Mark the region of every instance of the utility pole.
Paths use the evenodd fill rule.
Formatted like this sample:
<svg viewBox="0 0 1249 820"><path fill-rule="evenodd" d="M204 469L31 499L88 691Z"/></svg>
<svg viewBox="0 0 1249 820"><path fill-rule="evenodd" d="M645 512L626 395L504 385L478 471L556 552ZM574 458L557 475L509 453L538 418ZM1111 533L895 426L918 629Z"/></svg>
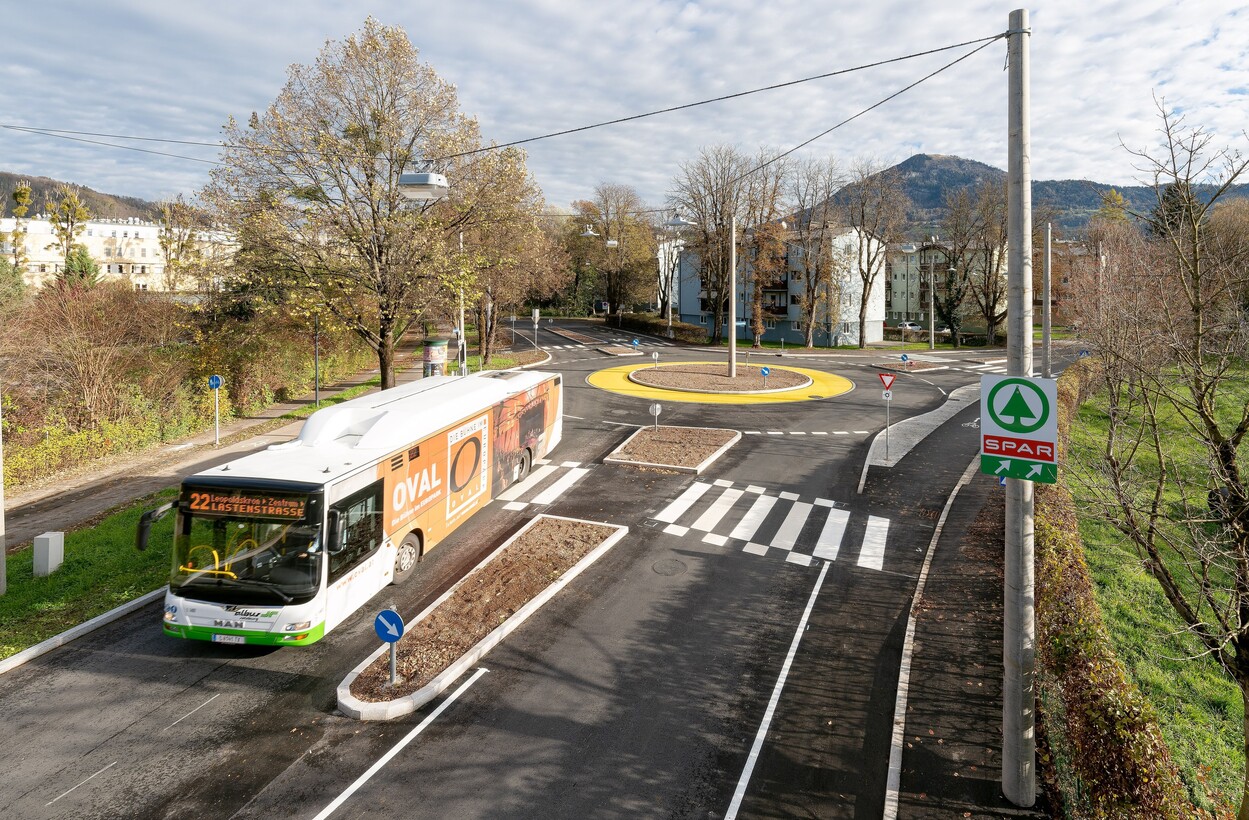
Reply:
<svg viewBox="0 0 1249 820"><path fill-rule="evenodd" d="M1050 223L1046 223L1045 234L1045 247L1043 273L1042 346L1042 377L1047 379L1052 378L1051 349L1051 246L1052 231Z"/></svg>
<svg viewBox="0 0 1249 820"><path fill-rule="evenodd" d="M1034 509L1033 484L1029 480L1006 479L1004 626L1003 656L1004 676L1002 792L1016 806L1029 807L1035 803L1036 782L1035 703L1034 677L1035 643L1034 568ZM1029 19L1027 9L1013 10L1008 17L1008 375L1027 379L1032 377L1031 209L1029 65Z"/></svg>
<svg viewBox="0 0 1249 820"><path fill-rule="evenodd" d="M736 377L736 269L737 265L736 244L736 221L734 213L731 217L730 247L729 308L729 370L728 375L731 379Z"/></svg>

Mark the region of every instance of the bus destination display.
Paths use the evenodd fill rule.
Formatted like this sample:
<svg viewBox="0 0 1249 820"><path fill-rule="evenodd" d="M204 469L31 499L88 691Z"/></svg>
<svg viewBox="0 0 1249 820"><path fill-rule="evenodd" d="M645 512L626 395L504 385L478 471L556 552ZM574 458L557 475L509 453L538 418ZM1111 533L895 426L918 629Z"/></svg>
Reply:
<svg viewBox="0 0 1249 820"><path fill-rule="evenodd" d="M288 520L294 521L303 518L307 499L301 496L280 496L268 494L243 494L237 491L222 491L206 489L191 489L185 494L189 510L194 513Z"/></svg>

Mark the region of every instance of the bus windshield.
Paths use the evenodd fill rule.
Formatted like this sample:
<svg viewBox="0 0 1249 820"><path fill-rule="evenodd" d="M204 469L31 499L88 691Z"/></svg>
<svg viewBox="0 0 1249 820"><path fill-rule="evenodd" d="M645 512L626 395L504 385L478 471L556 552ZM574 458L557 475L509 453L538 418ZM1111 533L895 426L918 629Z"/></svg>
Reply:
<svg viewBox="0 0 1249 820"><path fill-rule="evenodd" d="M257 510L255 505L219 505L208 512L196 511L206 507L197 500L202 494L190 491L190 503L182 505L175 529L170 590L182 596L210 602L246 605L269 605L303 603L314 598L320 588L322 556L321 528L304 520L305 498L279 516L259 507L259 515L217 514L214 509Z"/></svg>

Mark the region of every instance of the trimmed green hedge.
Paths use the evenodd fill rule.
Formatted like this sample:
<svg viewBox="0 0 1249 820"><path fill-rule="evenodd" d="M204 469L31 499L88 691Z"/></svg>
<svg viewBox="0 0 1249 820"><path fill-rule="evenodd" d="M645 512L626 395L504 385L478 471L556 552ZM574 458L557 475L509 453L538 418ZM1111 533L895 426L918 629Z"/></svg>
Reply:
<svg viewBox="0 0 1249 820"><path fill-rule="evenodd" d="M668 325L666 318L651 314L628 313L620 315L620 328L644 333L660 337L666 337ZM710 332L707 326L684 323L674 320L672 324L674 339L691 344L707 344ZM607 318L607 327L615 326L615 316Z"/></svg>

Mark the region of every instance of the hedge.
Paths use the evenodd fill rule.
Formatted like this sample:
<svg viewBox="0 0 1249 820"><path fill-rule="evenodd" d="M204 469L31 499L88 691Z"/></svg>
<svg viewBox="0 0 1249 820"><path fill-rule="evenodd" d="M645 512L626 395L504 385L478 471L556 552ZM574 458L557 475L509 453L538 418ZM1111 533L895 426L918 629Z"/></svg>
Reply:
<svg viewBox="0 0 1249 820"><path fill-rule="evenodd" d="M1159 729L1154 712L1114 654L1096 598L1084 554L1074 502L1069 491L1059 484L1037 486L1035 509L1035 581L1037 641L1037 683L1040 711L1048 742L1041 761L1066 805L1067 816L1086 818L1192 818L1204 814L1191 803ZM1096 368L1086 361L1068 368L1059 381L1059 456L1066 453L1072 419L1094 384Z"/></svg>

